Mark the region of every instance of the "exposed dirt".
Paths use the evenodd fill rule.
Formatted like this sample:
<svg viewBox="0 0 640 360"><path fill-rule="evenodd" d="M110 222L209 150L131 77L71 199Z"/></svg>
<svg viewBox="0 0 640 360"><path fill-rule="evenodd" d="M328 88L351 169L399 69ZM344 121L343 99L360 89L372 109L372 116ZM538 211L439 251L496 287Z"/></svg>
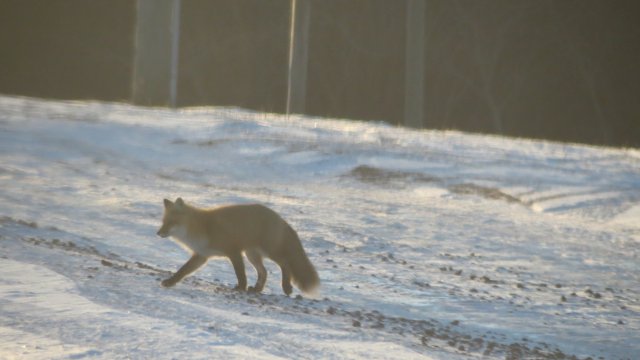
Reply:
<svg viewBox="0 0 640 360"><path fill-rule="evenodd" d="M359 165L348 172L344 176L348 178L353 178L361 182L367 183L380 186L392 186L401 188L422 183L433 183L442 186L454 194L467 195L473 195L495 200L500 200L512 203L518 203L526 206L530 205L518 198L503 192L499 189L480 185L472 183L457 183L453 181L417 172L385 169L366 165Z"/></svg>

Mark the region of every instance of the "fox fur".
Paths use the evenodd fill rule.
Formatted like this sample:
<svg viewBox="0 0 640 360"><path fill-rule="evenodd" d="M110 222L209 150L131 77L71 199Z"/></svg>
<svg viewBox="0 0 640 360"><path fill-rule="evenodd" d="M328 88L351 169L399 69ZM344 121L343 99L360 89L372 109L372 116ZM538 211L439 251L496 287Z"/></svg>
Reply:
<svg viewBox="0 0 640 360"><path fill-rule="evenodd" d="M311 293L320 285L319 277L314 267L306 255L296 231L274 211L265 206L258 204L229 205L208 209L201 209L186 203L179 197L175 202L165 199L162 225L156 234L164 238L170 237L192 254L191 258L174 274L160 283L166 287L171 287L202 266L212 257L221 256L228 257L234 268L238 283L235 289L243 291L247 290L247 282L243 258L244 253L257 272L257 281L248 291L261 292L266 284L267 272L263 264L263 257L267 257L278 264L282 273L282 289L286 295L292 294L292 282L304 293Z"/></svg>

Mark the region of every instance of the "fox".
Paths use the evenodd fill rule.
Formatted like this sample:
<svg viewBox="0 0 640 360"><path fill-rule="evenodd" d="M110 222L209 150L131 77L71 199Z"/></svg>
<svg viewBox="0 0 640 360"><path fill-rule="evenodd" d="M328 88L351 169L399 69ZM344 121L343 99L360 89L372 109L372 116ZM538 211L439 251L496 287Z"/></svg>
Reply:
<svg viewBox="0 0 640 360"><path fill-rule="evenodd" d="M309 259L295 230L279 215L273 210L261 204L236 204L204 209L188 204L180 197L173 202L164 198L164 212L161 226L156 235L164 238L170 237L191 254L190 259L170 277L161 281L162 286L171 287L204 265L213 257L228 257L233 267L238 282L235 290L259 293L263 291L267 278L267 272L263 263L264 256L271 259L280 267L282 275L281 285L284 293L288 296L293 292L292 283L304 293L313 293L320 283L317 271ZM243 258L244 253L257 272L257 280L254 286L248 288Z"/></svg>

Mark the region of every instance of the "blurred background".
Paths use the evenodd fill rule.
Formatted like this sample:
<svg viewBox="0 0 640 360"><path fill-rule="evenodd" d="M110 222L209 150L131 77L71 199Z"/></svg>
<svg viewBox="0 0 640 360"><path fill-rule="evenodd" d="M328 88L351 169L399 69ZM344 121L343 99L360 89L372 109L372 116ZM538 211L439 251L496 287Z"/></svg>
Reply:
<svg viewBox="0 0 640 360"><path fill-rule="evenodd" d="M304 85L302 113L317 116L377 121L433 129L447 129L603 145L640 147L640 1L627 0L297 0L306 7L303 33L304 59ZM148 0L0 0L0 93L58 99L86 99L137 103L142 105L182 107L200 105L231 106L286 114L290 74L290 53L293 11L293 0L155 0L173 6L173 20L146 21L154 16ZM155 44L154 35L159 43L175 36L175 99L138 96L134 84L145 76L144 71L171 60L161 56L143 56L145 42Z"/></svg>

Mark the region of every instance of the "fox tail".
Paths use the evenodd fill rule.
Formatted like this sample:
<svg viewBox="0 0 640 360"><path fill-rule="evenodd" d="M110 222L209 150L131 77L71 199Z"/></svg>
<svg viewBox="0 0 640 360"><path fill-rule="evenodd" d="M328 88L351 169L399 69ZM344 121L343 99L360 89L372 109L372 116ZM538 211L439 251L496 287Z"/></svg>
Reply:
<svg viewBox="0 0 640 360"><path fill-rule="evenodd" d="M290 227L288 227L286 237L286 258L291 272L293 283L302 291L306 293L311 293L319 286L320 282L318 275L313 265L308 258L303 248L300 240L296 232Z"/></svg>

